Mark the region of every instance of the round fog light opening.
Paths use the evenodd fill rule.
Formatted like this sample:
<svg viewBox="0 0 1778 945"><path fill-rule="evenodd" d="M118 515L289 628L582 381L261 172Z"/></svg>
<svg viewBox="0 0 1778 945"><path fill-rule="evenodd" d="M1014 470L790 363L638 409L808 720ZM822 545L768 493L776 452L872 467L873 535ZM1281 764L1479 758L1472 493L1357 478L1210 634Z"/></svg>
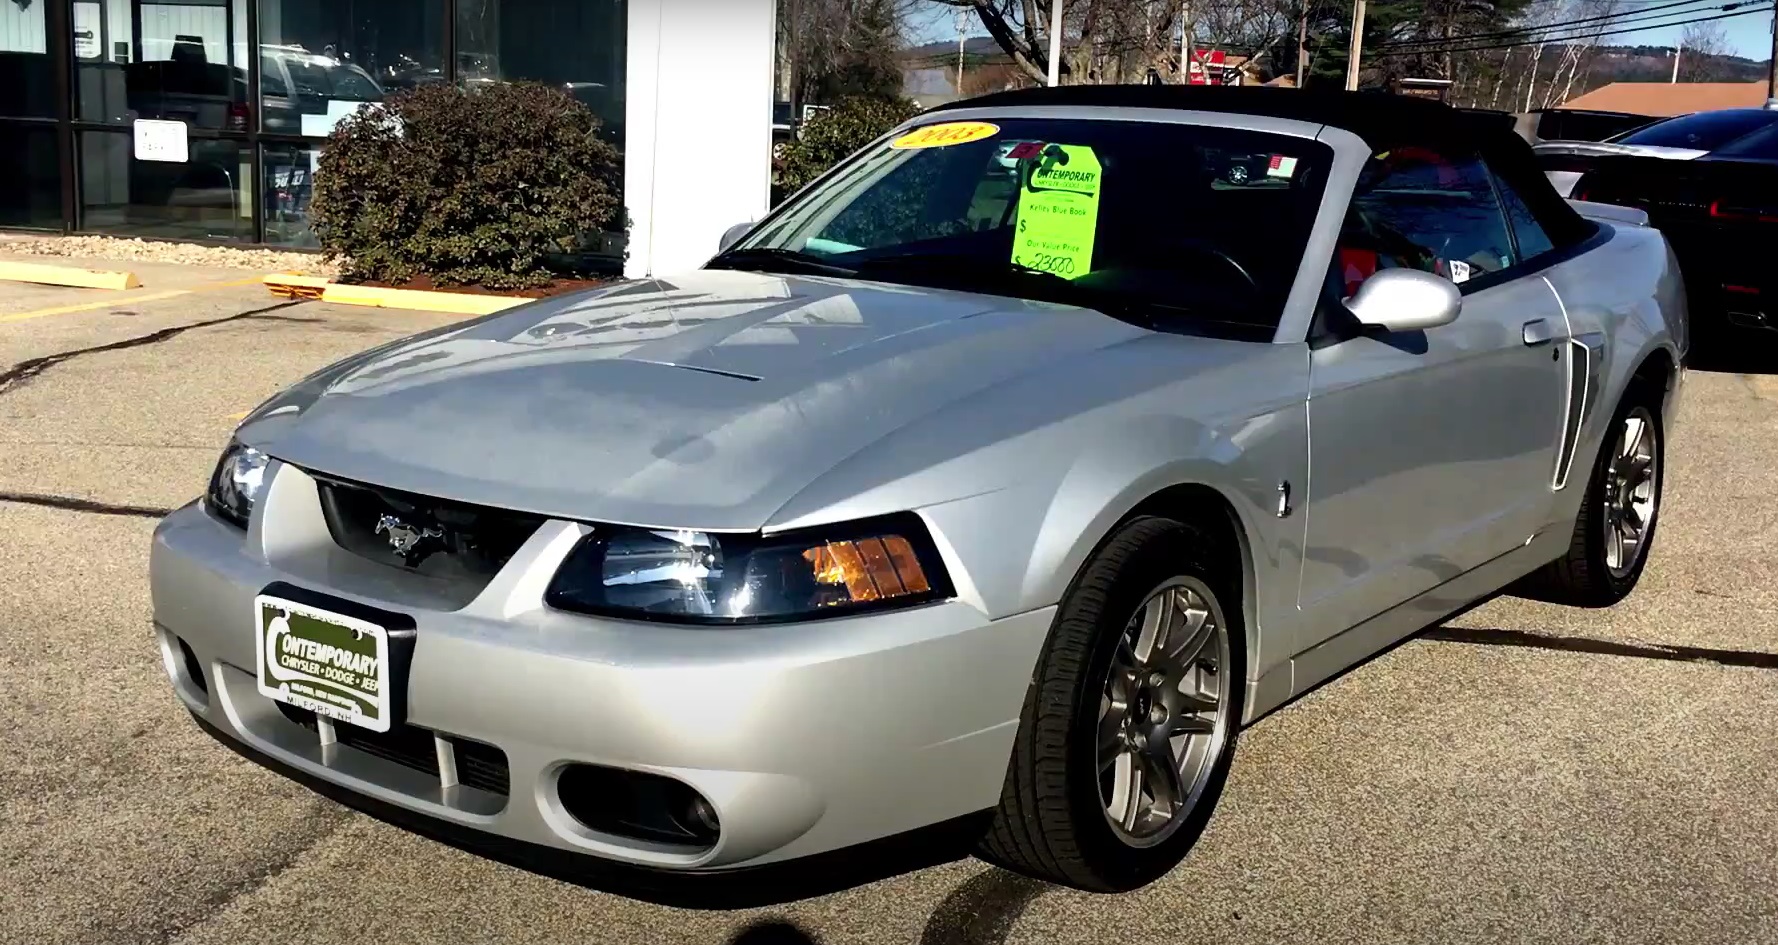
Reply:
<svg viewBox="0 0 1778 945"><path fill-rule="evenodd" d="M690 806L690 813L692 821L709 831L713 835L720 834L720 821L712 805L701 796L696 796Z"/></svg>

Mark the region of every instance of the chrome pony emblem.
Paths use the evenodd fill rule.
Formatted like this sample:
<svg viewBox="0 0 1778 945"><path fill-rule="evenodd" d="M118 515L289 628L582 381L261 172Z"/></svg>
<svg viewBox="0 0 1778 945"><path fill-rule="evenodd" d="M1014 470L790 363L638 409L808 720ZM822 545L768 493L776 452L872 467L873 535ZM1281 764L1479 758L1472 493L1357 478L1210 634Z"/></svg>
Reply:
<svg viewBox="0 0 1778 945"><path fill-rule="evenodd" d="M390 547L395 554L401 556L406 564L414 567L437 548L428 546L434 543L441 545L446 534L442 529L411 525L394 515L382 514L375 528L375 535L387 534Z"/></svg>

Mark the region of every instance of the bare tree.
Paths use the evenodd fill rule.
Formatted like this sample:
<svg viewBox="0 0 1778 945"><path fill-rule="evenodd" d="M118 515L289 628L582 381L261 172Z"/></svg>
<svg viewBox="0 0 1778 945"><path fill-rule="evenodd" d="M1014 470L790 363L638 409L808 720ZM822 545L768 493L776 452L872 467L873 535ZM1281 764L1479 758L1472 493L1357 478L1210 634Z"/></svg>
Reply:
<svg viewBox="0 0 1778 945"><path fill-rule="evenodd" d="M989 34L1025 73L1040 83L1047 80L1049 54L1048 45L1048 19L1039 8L1037 0L932 0L934 3L973 10ZM1076 12L1076 8L1091 4L1094 0L1066 0L1064 17ZM1060 72L1065 75L1071 71L1064 60Z"/></svg>
<svg viewBox="0 0 1778 945"><path fill-rule="evenodd" d="M1725 29L1720 22L1701 22L1688 24L1682 32L1681 45L1684 51L1680 67L1680 80L1688 82L1703 82L1720 81L1725 75L1722 58L1730 48Z"/></svg>
<svg viewBox="0 0 1778 945"><path fill-rule="evenodd" d="M1548 28L1564 19L1563 4L1558 0L1542 0L1528 6L1518 25L1530 32L1530 46L1532 54L1525 75L1528 83L1521 111L1530 111L1537 85L1539 67L1547 42Z"/></svg>
<svg viewBox="0 0 1778 945"><path fill-rule="evenodd" d="M1498 109L1500 96L1512 59L1512 55L1517 47L1509 46L1503 53L1499 67L1496 73L1489 104L1489 108Z"/></svg>
<svg viewBox="0 0 1778 945"><path fill-rule="evenodd" d="M1059 72L1070 83L1140 82L1151 72L1184 77L1186 65L1179 60L1182 23L1190 32L1194 45L1255 54L1271 49L1295 33L1298 0L1063 0L1063 54ZM1039 83L1047 79L1049 47L1049 0L926 0L932 4L973 11L989 35L1025 74Z"/></svg>
<svg viewBox="0 0 1778 945"><path fill-rule="evenodd" d="M896 94L902 82L898 51L904 44L904 26L910 0L779 0L777 51L778 95L796 105L810 100L829 104L846 96L861 95L881 97Z"/></svg>
<svg viewBox="0 0 1778 945"><path fill-rule="evenodd" d="M1575 82L1583 60L1589 63L1599 40L1618 14L1624 0L1574 0L1562 9L1564 20L1586 21L1583 35L1577 37L1570 34L1562 49L1562 55L1548 84L1542 100L1543 107L1547 108L1565 101L1572 95ZM1563 81L1564 69L1568 77Z"/></svg>

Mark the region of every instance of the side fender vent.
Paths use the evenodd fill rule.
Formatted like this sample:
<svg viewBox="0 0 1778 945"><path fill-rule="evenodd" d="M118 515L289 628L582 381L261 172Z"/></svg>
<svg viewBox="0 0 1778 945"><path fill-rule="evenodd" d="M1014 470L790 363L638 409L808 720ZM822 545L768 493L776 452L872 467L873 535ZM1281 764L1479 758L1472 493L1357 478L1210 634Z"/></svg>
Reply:
<svg viewBox="0 0 1778 945"><path fill-rule="evenodd" d="M1564 419L1552 487L1559 491L1566 486L1592 391L1591 381L1593 354L1591 347L1583 340L1577 338L1568 340L1567 387L1565 401Z"/></svg>

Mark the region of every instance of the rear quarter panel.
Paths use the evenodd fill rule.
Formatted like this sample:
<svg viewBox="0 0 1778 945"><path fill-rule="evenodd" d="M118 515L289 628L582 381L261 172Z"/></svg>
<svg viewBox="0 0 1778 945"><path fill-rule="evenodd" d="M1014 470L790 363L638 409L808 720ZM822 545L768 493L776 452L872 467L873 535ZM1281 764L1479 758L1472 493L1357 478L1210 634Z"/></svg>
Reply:
<svg viewBox="0 0 1778 945"><path fill-rule="evenodd" d="M1681 364L1689 343L1688 314L1683 280L1675 257L1661 233L1650 227L1601 222L1603 240L1588 250L1543 272L1562 302L1573 338L1589 344L1591 359L1583 423L1572 474L1559 507L1565 519L1571 520L1585 492L1586 475L1633 375L1649 359L1664 351L1674 364ZM1674 376L1664 408L1663 423L1670 426L1675 419Z"/></svg>

